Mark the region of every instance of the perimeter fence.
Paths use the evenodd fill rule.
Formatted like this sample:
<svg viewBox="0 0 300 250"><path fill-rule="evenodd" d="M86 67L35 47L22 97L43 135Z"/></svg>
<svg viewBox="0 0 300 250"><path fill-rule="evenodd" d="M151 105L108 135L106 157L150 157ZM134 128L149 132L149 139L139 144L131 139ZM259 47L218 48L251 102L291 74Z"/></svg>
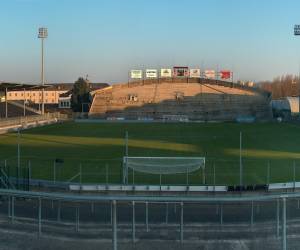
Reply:
<svg viewBox="0 0 300 250"><path fill-rule="evenodd" d="M122 249L123 244L136 244L144 242L151 242L157 240L175 242L182 245L192 243L196 245L205 242L209 244L213 242L221 244L239 241L250 249L298 249L300 236L300 193L262 195L216 196L167 196L107 195L88 195L63 193L30 192L1 189L0 219L0 227L28 232L36 232L38 236L47 235L58 237L73 237L92 240L112 240L112 249Z"/></svg>
<svg viewBox="0 0 300 250"><path fill-rule="evenodd" d="M267 185L271 183L300 182L300 162L295 160L278 160L274 161L256 160L243 160L243 170L241 174L240 169L240 162L236 160L207 160L204 169L201 168L191 173L169 174L155 174L138 172L132 169L128 169L128 184L137 185L180 185L191 186L208 185L215 186L219 185L228 186L235 186L240 185L240 180L243 179L243 186ZM85 184L121 184L123 181L123 158L101 159L95 160L65 159L47 159L40 157L23 157L19 159L15 157L0 161L0 179L14 179L14 182L18 187L24 185L20 188L27 190L25 186L30 184L34 180L49 182L54 184L59 182Z"/></svg>

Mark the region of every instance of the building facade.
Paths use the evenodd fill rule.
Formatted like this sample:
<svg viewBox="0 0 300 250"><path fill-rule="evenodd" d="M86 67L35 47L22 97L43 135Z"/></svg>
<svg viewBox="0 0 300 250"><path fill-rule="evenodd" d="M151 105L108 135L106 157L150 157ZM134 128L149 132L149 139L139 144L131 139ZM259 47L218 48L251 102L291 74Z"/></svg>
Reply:
<svg viewBox="0 0 300 250"><path fill-rule="evenodd" d="M33 103L38 104L42 103L42 90L23 90L25 91L20 90L16 90L14 91L8 91L7 96L7 100L10 101L29 101ZM58 104L60 95L67 92L69 90L46 90L48 89L44 90L44 103L47 104Z"/></svg>

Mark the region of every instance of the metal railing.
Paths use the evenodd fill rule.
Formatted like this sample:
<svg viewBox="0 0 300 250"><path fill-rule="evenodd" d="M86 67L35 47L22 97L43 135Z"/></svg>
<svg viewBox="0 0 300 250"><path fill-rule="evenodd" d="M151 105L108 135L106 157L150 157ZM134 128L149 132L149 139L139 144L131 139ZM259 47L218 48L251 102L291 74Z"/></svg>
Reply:
<svg viewBox="0 0 300 250"><path fill-rule="evenodd" d="M219 236L224 232L224 237L228 237L228 233L233 232L233 235L241 233L251 240L255 236L262 238L261 249L268 249L264 244L264 240L271 239L282 246L278 249L286 250L288 243L299 239L298 231L294 229L299 227L300 217L298 210L300 206L300 192L273 194L250 194L199 196L178 196L164 195L156 196L134 195L97 195L74 193L60 193L23 191L4 189L0 189L2 200L0 208L0 215L7 218L11 224L24 221L24 218L38 218L32 220L37 226L38 235L41 235L43 226L48 229L50 221L53 229L53 221L61 226L68 221L72 220L75 227L75 232L84 234L86 226L91 224L88 218L94 213L97 205L98 214L101 218L96 220L96 225L92 224L94 228L111 228L112 248L117 250L118 244L118 235L121 241L124 237L128 240L128 233L124 236L123 231L130 232L133 244L138 240L143 239L144 235L151 233L155 235L158 230L150 230L149 227L174 233L174 240L182 243L193 240L195 231L213 235L218 232ZM57 210L57 217L53 219L47 217L53 209ZM73 220L69 215L74 214ZM62 218L63 213L65 217L64 222ZM240 222L235 218L240 217ZM70 230L69 225L65 230ZM86 230L88 234L92 230ZM19 215L15 214L18 209ZM161 236L156 235L160 240ZM154 216L157 221L153 221ZM94 224L95 219L91 219ZM62 229L57 226L57 230ZM287 213L289 216L287 221ZM152 214L152 221L150 220Z"/></svg>
<svg viewBox="0 0 300 250"><path fill-rule="evenodd" d="M59 112L54 112L56 113L49 113L42 115L22 116L14 118L10 118L0 119L0 128L8 127L12 127L21 126L32 123L47 121L55 119L62 120L68 119L68 116L64 114L60 114Z"/></svg>

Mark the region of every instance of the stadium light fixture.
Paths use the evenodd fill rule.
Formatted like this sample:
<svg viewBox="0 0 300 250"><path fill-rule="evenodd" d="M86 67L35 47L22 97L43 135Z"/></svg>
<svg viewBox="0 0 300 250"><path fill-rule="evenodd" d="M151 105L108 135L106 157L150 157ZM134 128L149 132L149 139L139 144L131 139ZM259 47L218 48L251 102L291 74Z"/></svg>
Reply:
<svg viewBox="0 0 300 250"><path fill-rule="evenodd" d="M295 36L299 36L300 34L300 25L295 25L294 28L294 34Z"/></svg>
<svg viewBox="0 0 300 250"><path fill-rule="evenodd" d="M41 76L42 94L42 112L40 113L44 114L44 86L45 82L44 69L44 38L45 40L48 36L48 29L44 27L40 27L38 31L38 38L42 39L41 40L41 72Z"/></svg>

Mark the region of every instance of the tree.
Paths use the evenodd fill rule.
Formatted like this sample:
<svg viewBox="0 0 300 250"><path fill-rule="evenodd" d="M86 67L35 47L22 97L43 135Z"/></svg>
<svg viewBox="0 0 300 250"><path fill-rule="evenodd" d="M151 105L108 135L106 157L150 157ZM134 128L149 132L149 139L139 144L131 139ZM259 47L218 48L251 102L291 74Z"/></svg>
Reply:
<svg viewBox="0 0 300 250"><path fill-rule="evenodd" d="M90 94L91 86L90 82L82 77L79 77L77 81L74 84L72 92L71 103L72 110L75 112L87 112L88 110L88 105L90 102Z"/></svg>
<svg viewBox="0 0 300 250"><path fill-rule="evenodd" d="M292 96L299 96L300 92L300 80L299 76L287 75L282 75L284 76L274 78L273 81L266 81L261 83L260 85L263 89L268 91L272 93L273 100L274 99L278 99L283 97Z"/></svg>

